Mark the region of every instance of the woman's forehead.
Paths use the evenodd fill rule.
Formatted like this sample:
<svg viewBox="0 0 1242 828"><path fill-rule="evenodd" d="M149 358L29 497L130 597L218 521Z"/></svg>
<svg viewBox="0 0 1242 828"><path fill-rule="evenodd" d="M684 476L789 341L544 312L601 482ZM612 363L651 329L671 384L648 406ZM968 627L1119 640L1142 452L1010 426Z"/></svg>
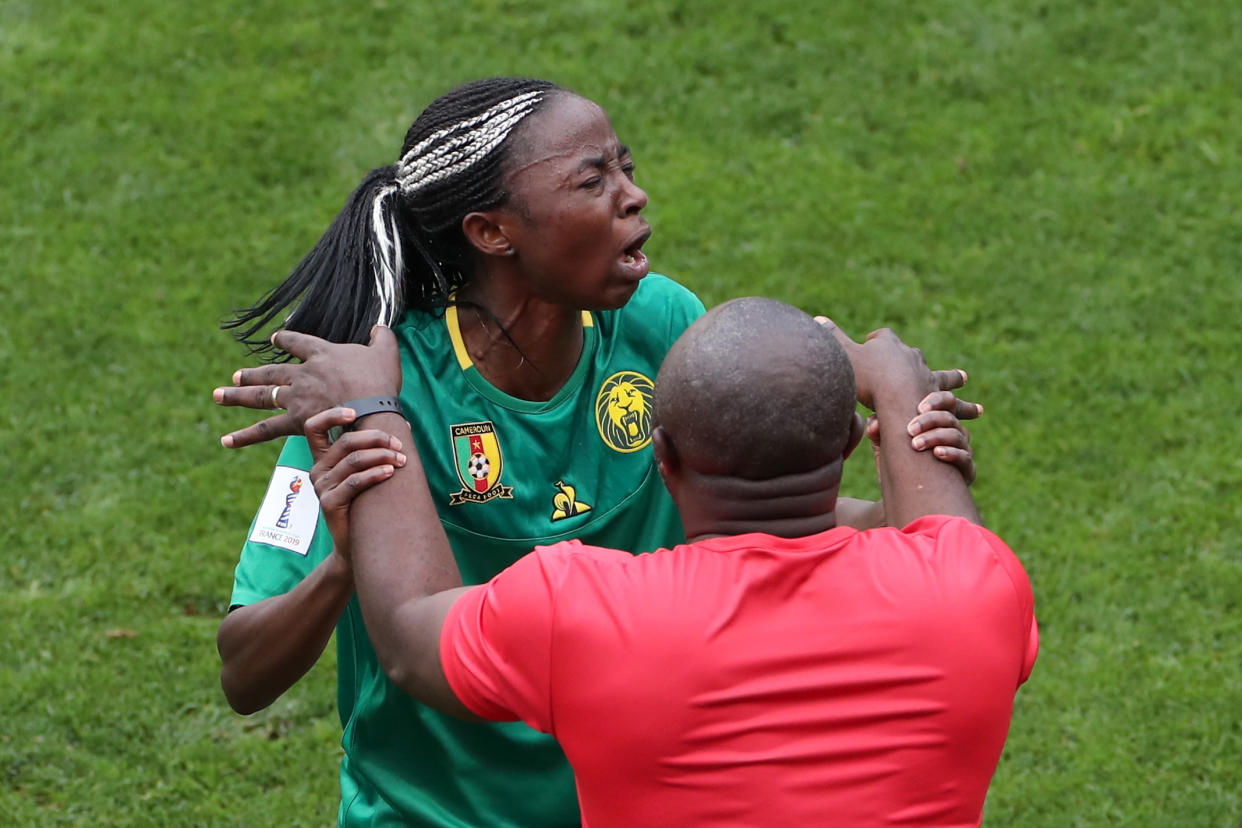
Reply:
<svg viewBox="0 0 1242 828"><path fill-rule="evenodd" d="M516 144L509 172L512 175L537 166L553 165L560 169L590 164L593 159L601 159L605 162L619 157L628 151L620 142L604 110L593 102L573 94L562 94L553 99L548 106L528 119Z"/></svg>

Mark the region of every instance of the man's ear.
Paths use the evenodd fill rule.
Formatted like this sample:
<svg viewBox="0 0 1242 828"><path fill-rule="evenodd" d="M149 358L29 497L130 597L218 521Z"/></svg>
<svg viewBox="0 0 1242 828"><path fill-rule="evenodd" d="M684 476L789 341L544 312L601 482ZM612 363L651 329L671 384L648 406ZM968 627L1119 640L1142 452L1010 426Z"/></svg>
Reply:
<svg viewBox="0 0 1242 828"><path fill-rule="evenodd" d="M468 241L482 254L493 256L507 256L513 254L513 249L504 229L502 215L497 211L475 211L467 214L462 221L462 231Z"/></svg>
<svg viewBox="0 0 1242 828"><path fill-rule="evenodd" d="M842 460L848 458L852 452L858 445L864 435L865 427L863 419L856 410L851 418L850 433L846 446L842 456Z"/></svg>
<svg viewBox="0 0 1242 828"><path fill-rule="evenodd" d="M675 446L667 432L660 426L656 426L652 431L652 446L657 468L666 487L676 500L677 486L681 477L681 464L679 455Z"/></svg>

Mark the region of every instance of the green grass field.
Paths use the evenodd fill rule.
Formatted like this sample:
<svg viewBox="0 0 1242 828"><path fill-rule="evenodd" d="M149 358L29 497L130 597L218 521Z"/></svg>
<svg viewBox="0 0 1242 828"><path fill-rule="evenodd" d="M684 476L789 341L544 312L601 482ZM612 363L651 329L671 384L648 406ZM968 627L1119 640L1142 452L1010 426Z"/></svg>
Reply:
<svg viewBox="0 0 1242 828"><path fill-rule="evenodd" d="M1024 560L1035 586L1043 652L1023 691L986 811L988 825L1237 825L1242 818L1242 431L1234 420L1242 342L1242 77L1236 68L1242 9L1236 2L892 2L809 4L797 0L514 3L153 2L149 0L0 0L0 379L0 543L0 820L8 824L323 825L335 818L337 735L331 658L269 710L247 720L231 713L220 694L214 636L245 530L264 488L275 448L226 452L215 438L248 418L211 405L210 390L244 362L243 351L216 327L222 315L276 283L314 242L365 171L392 161L408 124L429 99L460 81L493 73L547 76L601 102L635 155L656 233L648 248L654 265L714 303L737 295L767 294L831 316L855 335L889 324L941 366L964 366L987 417L973 426L980 476L974 491L987 519ZM847 472L850 493L875 492L863 461Z"/></svg>

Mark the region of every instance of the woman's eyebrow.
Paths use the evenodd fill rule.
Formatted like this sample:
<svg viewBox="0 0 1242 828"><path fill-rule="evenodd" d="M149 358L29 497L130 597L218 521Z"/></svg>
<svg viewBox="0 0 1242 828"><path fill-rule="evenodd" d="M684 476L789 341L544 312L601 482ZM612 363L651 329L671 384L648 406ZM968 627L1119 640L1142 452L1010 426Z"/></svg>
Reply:
<svg viewBox="0 0 1242 828"><path fill-rule="evenodd" d="M590 168L602 168L606 162L605 155L593 155L582 158L575 172L581 172Z"/></svg>
<svg viewBox="0 0 1242 828"><path fill-rule="evenodd" d="M587 156L582 158L575 172L578 173L590 168L601 168L605 166L609 159L606 155L602 154ZM614 146L612 155L619 160L628 157L630 154L629 146L619 143Z"/></svg>

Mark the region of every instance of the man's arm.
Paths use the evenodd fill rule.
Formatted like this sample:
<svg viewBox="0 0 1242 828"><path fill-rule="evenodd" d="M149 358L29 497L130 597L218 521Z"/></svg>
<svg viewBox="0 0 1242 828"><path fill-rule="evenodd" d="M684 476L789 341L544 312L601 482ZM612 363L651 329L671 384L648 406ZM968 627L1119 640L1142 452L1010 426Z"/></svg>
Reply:
<svg viewBox="0 0 1242 828"><path fill-rule="evenodd" d="M969 486L975 480L976 471L969 433L959 419L978 417L982 412L982 405L959 400L950 388L960 387L965 381L965 373L957 371L947 372L934 372L941 389L924 397L918 405L918 414L906 425L905 432L897 439L910 439L912 448L920 452L929 452L940 461L954 466ZM873 501L839 496L836 511L837 524L861 530L872 529L887 525L883 500ZM866 423L865 433L871 443L873 456L879 470L881 433L878 419L873 415Z"/></svg>
<svg viewBox="0 0 1242 828"><path fill-rule="evenodd" d="M391 680L415 698L446 713L477 719L472 710L481 710L486 718L505 720L521 718L533 726L547 729L538 699L521 693L532 688L501 667L491 647L504 645L523 654L523 662L537 667L540 636L538 617L550 613L551 603L536 597L540 590L515 588L511 584L523 582L518 570L546 586L532 555L506 570L505 618L522 618L520 625L490 623L482 616L495 612L497 579L485 586L444 589L461 581L421 471L391 481L400 463L390 464L372 450L356 450L367 445L399 445L398 439L370 425L408 434L406 422L397 415L376 415L376 420L367 419L368 429L348 433L329 447L325 436L328 428L353 422L353 412L338 407L311 418L305 425L307 438L317 459L311 473L325 515L337 513L352 527L358 519L356 505L380 479L390 483L373 491L395 491L389 503L375 498L370 505L390 518L374 532L359 522L358 531L333 529L338 547L349 549L358 563L359 597L377 654ZM448 615L460 598L475 599L472 611L457 619L451 662L467 694L460 697L451 689L441 659L440 642ZM475 632L462 637L462 626ZM419 520L428 530L420 536Z"/></svg>
<svg viewBox="0 0 1242 828"><path fill-rule="evenodd" d="M444 712L476 719L451 690L441 666L439 644L444 621L452 605L465 591L447 536L441 526L417 451L410 450L406 464L395 471L386 483L357 495L350 507L349 535L357 590L366 626L379 659L391 681L418 700ZM383 430L412 448L415 444L407 422L398 414L379 413L366 418L368 427ZM321 421L314 417L307 424L308 440Z"/></svg>
<svg viewBox="0 0 1242 828"><path fill-rule="evenodd" d="M881 434L905 434L910 421L917 415L920 401L937 389L937 378L927 367L921 352L905 345L889 330L874 331L861 346L853 341L834 325L830 327L850 357L861 402L876 412ZM918 452L909 440L889 440L880 441L877 462L887 524L903 527L920 516L935 514L962 516L976 523L981 521L965 480L953 465L938 461L933 453Z"/></svg>

